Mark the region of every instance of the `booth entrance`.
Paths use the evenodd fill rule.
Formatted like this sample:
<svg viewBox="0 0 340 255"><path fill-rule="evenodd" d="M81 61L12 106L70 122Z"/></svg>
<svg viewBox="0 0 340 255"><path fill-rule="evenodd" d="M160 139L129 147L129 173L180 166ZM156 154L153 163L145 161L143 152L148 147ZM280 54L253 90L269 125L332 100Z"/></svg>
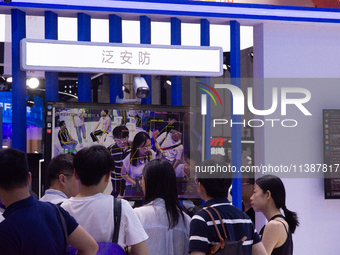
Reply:
<svg viewBox="0 0 340 255"><path fill-rule="evenodd" d="M20 134L13 138L13 147L20 149L26 148L25 132L21 132L24 126L21 120L24 120L22 113L23 106L22 99L24 91L21 85L24 79L24 74L19 63L24 60L14 59L13 64L13 93L16 97L15 104L12 111L19 116L13 123L13 132ZM193 64L187 64L178 72L163 73L171 76L171 105L181 105L182 101L182 79L179 75L184 76L183 70L188 74L196 76L211 77L215 71L204 71L200 73L196 73L191 70L184 70L188 67L192 68L198 63L202 64L215 63L215 61L195 61ZM240 23L236 21L230 21L231 44L230 59L230 77L233 78L240 78ZM78 102L91 102L91 69L87 69L86 73L78 72ZM90 44L90 25L91 16L80 12L77 16L79 22L78 33L78 45L83 45L80 47L86 47ZM58 94L56 90L58 80L55 70L64 71L59 69L49 69L46 73L46 101L58 101ZM46 29L45 38L55 44L59 44L56 34L57 15L52 12L45 12L45 25ZM109 75L110 101L112 103L116 102L117 96L120 96L122 92L122 71ZM235 142L231 144L232 148L232 161L234 165L241 166L241 154L240 127L234 127L232 132L233 134L231 138ZM123 19L115 14L109 15L110 33L110 43L121 43L121 20ZM152 49L150 31L151 19L145 16L140 16L141 32L141 46ZM171 18L171 49L178 49L185 46L178 46L180 43L181 34L180 30L181 22L178 18ZM205 47L210 50L214 47L210 47L209 28L210 22L203 18L200 23L201 31L201 47ZM206 122L203 128L205 130L202 143L204 145L204 158L211 158L210 143L211 134L210 129L210 123ZM14 50L13 54L20 56L19 52L16 52L20 43L40 43L27 40L23 40L25 37L25 32L20 30L13 37L12 45ZM234 182L233 191L233 201L236 206L241 207L241 187L241 180L237 177ZM19 10L13 10L12 15L12 27L24 27L25 13ZM100 58L105 63L111 60L110 50L101 49L101 55L107 57L107 59ZM152 72L138 70L138 73L146 73L141 76L150 84ZM217 76L222 74L223 57L220 54L218 63L220 64ZM210 84L209 78L204 78L201 83ZM142 104L150 104L150 99L142 100ZM210 120L210 111L208 108L206 119ZM147 63L146 58L149 55L145 54L142 63ZM210 100L208 97L207 107L209 108ZM236 79L236 86L241 86ZM33 69L31 64L28 69ZM54 52L49 51L46 55ZM165 70L170 69L166 66ZM124 53L130 53L128 50ZM160 52L164 52L163 48ZM171 53L170 56L175 55Z"/></svg>

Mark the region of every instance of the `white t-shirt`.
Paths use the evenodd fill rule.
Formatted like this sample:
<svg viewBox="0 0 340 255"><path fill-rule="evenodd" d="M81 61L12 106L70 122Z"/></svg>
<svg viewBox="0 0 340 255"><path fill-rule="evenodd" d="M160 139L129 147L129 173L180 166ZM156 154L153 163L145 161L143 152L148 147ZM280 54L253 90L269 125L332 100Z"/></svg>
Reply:
<svg viewBox="0 0 340 255"><path fill-rule="evenodd" d="M190 223L191 219L188 215L184 213L184 222L181 216L178 224L173 228L169 230L169 225L165 207L165 203L163 199L157 198L157 199L148 204L138 208L134 209L144 228L149 237L146 241L147 247L150 255L155 254L180 255L188 254L189 247L189 243Z"/></svg>
<svg viewBox="0 0 340 255"><path fill-rule="evenodd" d="M98 242L112 242L112 239L114 228L113 196L100 193L96 194L97 195L86 197L72 197L63 203L61 206L70 213L83 228ZM118 244L122 247L129 245L134 245L146 240L148 236L144 230L138 218L130 205L126 200L122 199L121 202L122 203L121 220L119 233Z"/></svg>
<svg viewBox="0 0 340 255"><path fill-rule="evenodd" d="M142 176L143 169L146 164L149 161L145 160L144 162L141 162L138 158L137 161L137 166L132 165L130 160L131 154L131 152L123 161L123 165L125 168L130 178L134 179L139 176ZM149 150L151 151L151 160L156 158L156 154L153 150ZM130 186L133 184L127 181L126 182L126 186Z"/></svg>
<svg viewBox="0 0 340 255"><path fill-rule="evenodd" d="M54 204L58 204L63 202L67 200L68 198L64 193L58 190L52 189L47 189L44 196L40 198L40 201L46 202L50 202Z"/></svg>

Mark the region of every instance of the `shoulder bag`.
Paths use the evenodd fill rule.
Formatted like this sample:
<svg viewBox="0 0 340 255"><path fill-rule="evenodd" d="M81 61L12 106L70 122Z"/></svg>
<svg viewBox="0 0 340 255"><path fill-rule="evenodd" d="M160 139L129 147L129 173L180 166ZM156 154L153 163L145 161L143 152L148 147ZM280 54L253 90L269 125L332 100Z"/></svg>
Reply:
<svg viewBox="0 0 340 255"><path fill-rule="evenodd" d="M247 237L245 235L241 240L237 241L231 241L227 236L225 227L223 223L223 221L219 213L216 208L211 207L207 207L215 211L220 221L224 235L224 238L222 238L221 234L215 222L215 220L210 211L206 209L201 209L206 212L207 212L211 219L215 227L218 237L220 241L219 244L213 245L209 250L207 254L208 255L243 255L242 243L246 240Z"/></svg>

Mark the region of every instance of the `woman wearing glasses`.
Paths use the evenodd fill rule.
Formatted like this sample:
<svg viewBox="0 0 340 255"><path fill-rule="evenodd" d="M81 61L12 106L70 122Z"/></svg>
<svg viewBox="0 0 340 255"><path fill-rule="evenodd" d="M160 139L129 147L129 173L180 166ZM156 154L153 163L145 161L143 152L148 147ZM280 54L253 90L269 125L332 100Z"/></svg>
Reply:
<svg viewBox="0 0 340 255"><path fill-rule="evenodd" d="M255 211L261 211L269 222L264 226L260 232L263 244L268 254L275 255L289 255L293 254L293 246L292 235L299 224L296 213L287 209L285 199L286 195L284 185L279 177L271 175L266 175L257 179L254 186L254 192L251 198L251 204ZM281 212L280 209L284 211L284 216Z"/></svg>
<svg viewBox="0 0 340 255"><path fill-rule="evenodd" d="M145 197L145 201L144 206L134 209L144 228L149 237L146 241L149 254L176 255L181 255L188 254L189 236L190 222L191 218L183 212L178 200L176 182L176 178L174 170L171 164L166 159L156 159L146 164L144 168L142 178L142 187Z"/></svg>
<svg viewBox="0 0 340 255"><path fill-rule="evenodd" d="M134 196L136 193L136 177L142 176L142 172L145 165L151 160L156 158L156 154L151 148L151 141L150 137L147 133L142 131L136 134L133 140L131 148L131 152L123 161L123 165L121 173L126 182L125 196Z"/></svg>

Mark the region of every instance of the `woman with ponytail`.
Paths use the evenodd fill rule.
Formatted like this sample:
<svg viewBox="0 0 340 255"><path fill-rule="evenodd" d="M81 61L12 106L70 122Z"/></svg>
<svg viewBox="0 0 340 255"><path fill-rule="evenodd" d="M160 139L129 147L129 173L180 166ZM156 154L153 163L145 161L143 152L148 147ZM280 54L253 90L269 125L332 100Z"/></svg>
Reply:
<svg viewBox="0 0 340 255"><path fill-rule="evenodd" d="M250 199L252 207L256 211L261 211L269 222L264 226L260 232L262 236L262 241L268 254L271 255L293 255L293 248L292 233L294 233L296 228L299 224L296 213L288 210L285 203L286 195L284 185L279 177L271 175L266 175L257 179L254 186L254 193ZM281 212L280 209L283 209L284 216Z"/></svg>

